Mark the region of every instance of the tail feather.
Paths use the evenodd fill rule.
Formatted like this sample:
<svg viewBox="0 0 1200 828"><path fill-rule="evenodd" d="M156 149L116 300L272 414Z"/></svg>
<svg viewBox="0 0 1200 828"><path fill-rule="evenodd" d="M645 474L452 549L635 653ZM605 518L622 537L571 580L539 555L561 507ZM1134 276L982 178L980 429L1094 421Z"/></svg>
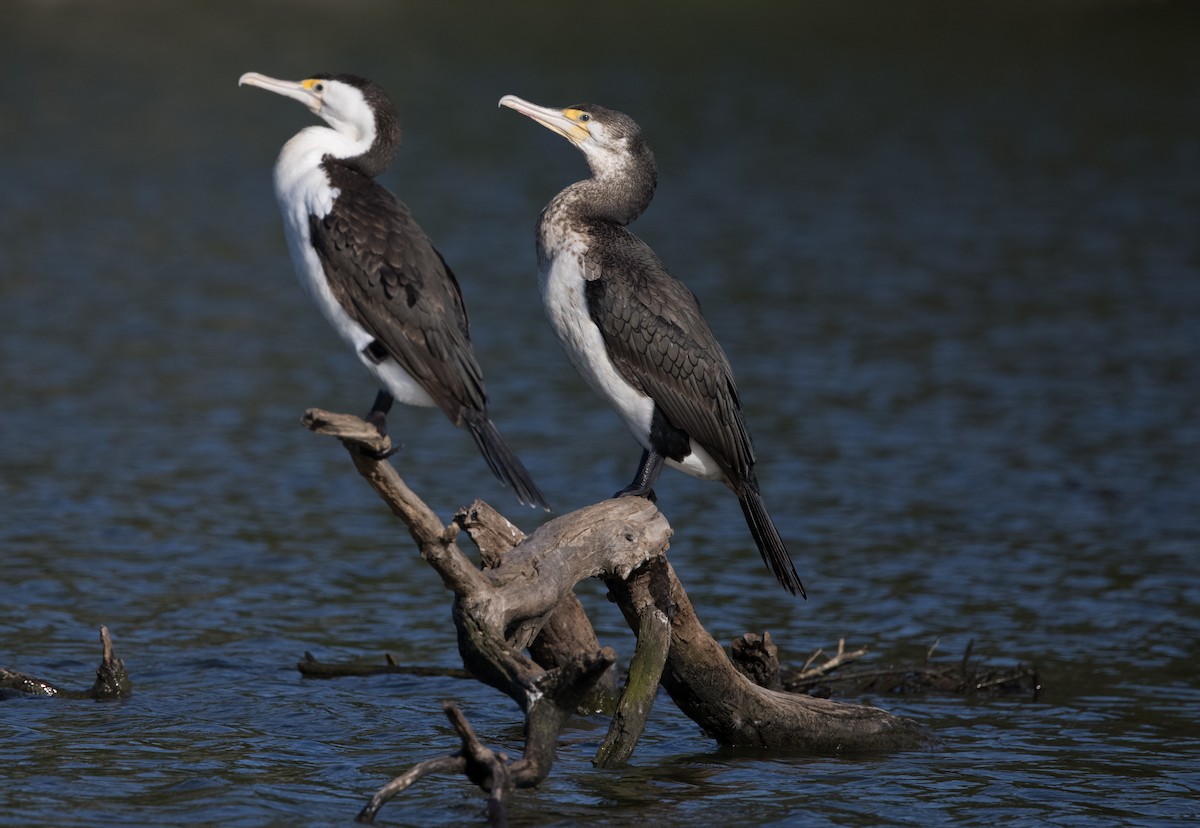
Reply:
<svg viewBox="0 0 1200 828"><path fill-rule="evenodd" d="M806 599L806 594L790 556L766 508L760 493L751 485L738 492L738 498L749 528L764 561L774 574L780 584L792 594L797 594Z"/></svg>
<svg viewBox="0 0 1200 828"><path fill-rule="evenodd" d="M512 487L521 503L549 511L550 507L545 498L534 483L530 474L516 455L508 446L494 425L483 411L477 414L469 413L464 417L465 423L490 469L501 482Z"/></svg>

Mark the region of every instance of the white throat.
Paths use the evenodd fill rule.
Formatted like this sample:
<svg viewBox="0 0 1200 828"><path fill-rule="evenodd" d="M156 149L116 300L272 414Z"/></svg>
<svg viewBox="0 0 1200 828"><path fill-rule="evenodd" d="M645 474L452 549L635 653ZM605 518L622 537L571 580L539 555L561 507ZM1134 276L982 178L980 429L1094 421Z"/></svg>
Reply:
<svg viewBox="0 0 1200 828"><path fill-rule="evenodd" d="M345 159L355 157L366 152L374 141L374 130L357 140L329 127L311 126L300 131L285 144L278 157L274 172L275 189L281 208L296 207L303 202L307 212L321 216L329 211L331 200L326 200L324 194L329 192L328 180L319 166L326 156Z"/></svg>

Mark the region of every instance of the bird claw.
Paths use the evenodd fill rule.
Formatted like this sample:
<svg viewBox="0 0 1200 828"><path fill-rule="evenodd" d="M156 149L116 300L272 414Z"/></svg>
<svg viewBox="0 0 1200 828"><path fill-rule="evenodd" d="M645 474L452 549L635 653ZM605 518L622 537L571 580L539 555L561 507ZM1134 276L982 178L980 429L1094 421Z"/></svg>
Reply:
<svg viewBox="0 0 1200 828"><path fill-rule="evenodd" d="M361 453L370 458L378 461L382 461L391 457L401 451L402 446L398 445L394 446L385 450L373 450L359 444L358 449Z"/></svg>
<svg viewBox="0 0 1200 828"><path fill-rule="evenodd" d="M617 499L627 497L642 497L653 503L657 503L657 497L653 489L644 489L636 485L630 485L618 491L613 495L613 499Z"/></svg>
<svg viewBox="0 0 1200 828"><path fill-rule="evenodd" d="M393 403L393 398L389 393L381 389L378 394L370 412L364 417L365 421L376 429L380 438L384 440L388 440L387 415ZM397 445L387 449L375 450L359 445L359 450L366 456L379 461L387 459L399 452L403 446Z"/></svg>

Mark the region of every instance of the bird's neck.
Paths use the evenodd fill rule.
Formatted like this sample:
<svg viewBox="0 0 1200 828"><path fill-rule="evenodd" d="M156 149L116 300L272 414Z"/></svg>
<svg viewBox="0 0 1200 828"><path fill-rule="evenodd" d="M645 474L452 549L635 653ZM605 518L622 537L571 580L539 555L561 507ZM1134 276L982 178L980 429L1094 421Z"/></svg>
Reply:
<svg viewBox="0 0 1200 828"><path fill-rule="evenodd" d="M623 226L632 222L647 209L655 192L657 181L654 165L631 164L593 171L593 176L569 186L551 201L546 212L561 213L564 217L606 222Z"/></svg>
<svg viewBox="0 0 1200 828"><path fill-rule="evenodd" d="M328 163L338 164L372 178L382 173L389 166L399 146L399 131L374 128L353 133L325 126L312 126L300 131L284 145L277 163L277 170L311 170Z"/></svg>
<svg viewBox="0 0 1200 828"><path fill-rule="evenodd" d="M331 208L338 191L333 185L326 165L329 159L339 156L360 157L368 148L363 140L355 141L337 130L321 126L314 126L302 130L286 143L279 154L274 170L275 194L291 236L298 238L305 236L310 215L324 216Z"/></svg>

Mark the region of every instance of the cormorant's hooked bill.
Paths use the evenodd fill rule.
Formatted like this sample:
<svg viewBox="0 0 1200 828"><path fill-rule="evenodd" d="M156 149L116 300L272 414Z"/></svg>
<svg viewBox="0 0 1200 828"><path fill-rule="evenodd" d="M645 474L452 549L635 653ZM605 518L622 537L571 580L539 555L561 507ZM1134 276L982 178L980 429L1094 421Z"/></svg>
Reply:
<svg viewBox="0 0 1200 828"><path fill-rule="evenodd" d="M405 205L373 179L388 167L399 146L401 133L397 114L385 91L371 80L349 74L319 74L300 81L282 80L251 72L240 76L239 85L252 85L300 102L329 126L307 126L285 144L274 167L275 190L295 270L325 316L381 386L367 419L386 435L388 413L395 399L412 406L438 406L455 425L467 427L489 466L501 481L512 486L523 503L549 508L525 467L500 436L490 417L482 373L473 351L465 306L456 278Z"/></svg>
<svg viewBox="0 0 1200 828"><path fill-rule="evenodd" d="M571 141L584 154L592 175L566 188L551 200L539 218L537 237L539 277L546 314L570 360L590 386L614 408L644 449L634 480L615 496L650 496L664 464L698 477L723 481L735 494L762 557L784 588L804 596L804 590L786 547L765 507L756 476L754 448L745 421L730 364L702 314L697 299L684 284L672 276L650 247L626 227L648 207L658 182L654 156L638 124L628 115L596 105L579 104L559 109L540 106L508 94L499 102Z"/></svg>
<svg viewBox="0 0 1200 828"><path fill-rule="evenodd" d="M575 144L579 144L589 137L588 125L591 119L591 114L579 108L558 109L536 105L509 93L500 99L499 106L510 108L530 118Z"/></svg>
<svg viewBox="0 0 1200 828"><path fill-rule="evenodd" d="M257 87L301 102L315 114L319 113L321 106L321 96L324 90L322 82L316 79L308 79L300 81L281 80L254 72L248 72L239 77L238 86L248 85Z"/></svg>

